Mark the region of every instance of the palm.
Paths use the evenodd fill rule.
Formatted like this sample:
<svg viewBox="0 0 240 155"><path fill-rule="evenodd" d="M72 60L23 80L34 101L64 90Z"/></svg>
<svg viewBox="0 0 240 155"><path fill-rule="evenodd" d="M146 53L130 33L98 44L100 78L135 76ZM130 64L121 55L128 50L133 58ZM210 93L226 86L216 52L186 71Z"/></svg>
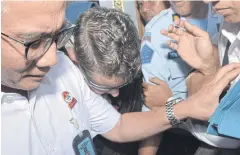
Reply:
<svg viewBox="0 0 240 155"><path fill-rule="evenodd" d="M169 47L177 51L182 59L188 63L189 65L198 70L204 74L210 74L215 73L216 70L218 66L218 56L217 52L212 44L209 36L208 33L202 30L196 26L190 24L185 21L181 21L179 25L183 28L178 28L172 25L171 24L168 30L169 31L162 31L162 34L171 38L172 39L177 41L177 43L175 42L168 42Z"/></svg>
<svg viewBox="0 0 240 155"><path fill-rule="evenodd" d="M209 63L213 58L213 50L211 42L209 38L197 37L194 36L190 34L188 34L180 37L177 50L182 59L188 63L191 66L196 69L201 70L204 66L202 65Z"/></svg>

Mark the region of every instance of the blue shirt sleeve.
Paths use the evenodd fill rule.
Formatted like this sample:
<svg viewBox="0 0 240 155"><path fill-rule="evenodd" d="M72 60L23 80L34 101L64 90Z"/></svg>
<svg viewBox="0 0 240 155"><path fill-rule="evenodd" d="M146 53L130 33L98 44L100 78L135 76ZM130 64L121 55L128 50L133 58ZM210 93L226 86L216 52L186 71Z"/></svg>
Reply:
<svg viewBox="0 0 240 155"><path fill-rule="evenodd" d="M150 83L149 78L153 77L157 77L166 82L172 91L174 96L181 97L185 99L187 94L187 90L185 81L186 75L188 75L190 69L187 66L179 57L171 60L168 58L169 54L175 52L166 45L166 41L170 39L160 34L161 29L167 29L170 24L172 23L171 18L169 19L169 15L160 18L167 18L165 19L159 19L155 22L153 26L150 25L145 31L144 35L142 39L141 50L142 70L144 78L144 81ZM144 106L142 109L144 111L149 110Z"/></svg>

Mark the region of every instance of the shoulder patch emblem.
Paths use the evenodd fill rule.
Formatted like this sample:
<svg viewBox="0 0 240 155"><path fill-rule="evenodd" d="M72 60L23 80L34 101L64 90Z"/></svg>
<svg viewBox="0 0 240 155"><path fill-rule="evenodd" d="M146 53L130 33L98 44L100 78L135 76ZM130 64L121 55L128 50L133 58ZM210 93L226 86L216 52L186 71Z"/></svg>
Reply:
<svg viewBox="0 0 240 155"><path fill-rule="evenodd" d="M141 58L142 64L152 63L151 62L153 56L154 50L147 45L145 44L141 50Z"/></svg>
<svg viewBox="0 0 240 155"><path fill-rule="evenodd" d="M172 15L172 18L173 22L180 19L180 15L175 13L175 14Z"/></svg>

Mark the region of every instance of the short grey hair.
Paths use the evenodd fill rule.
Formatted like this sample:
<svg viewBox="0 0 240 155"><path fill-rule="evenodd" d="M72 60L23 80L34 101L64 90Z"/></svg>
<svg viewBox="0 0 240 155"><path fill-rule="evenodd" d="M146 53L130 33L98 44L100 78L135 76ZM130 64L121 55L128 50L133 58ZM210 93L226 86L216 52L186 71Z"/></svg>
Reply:
<svg viewBox="0 0 240 155"><path fill-rule="evenodd" d="M137 30L133 22L128 15L120 11L121 10L102 8L104 7L96 7L88 10L81 15L78 22L79 26L74 35L75 45L75 49L77 53L79 61L86 72L87 76L91 78L93 74L98 74L122 79L125 81L131 80L137 73L140 68L141 64L140 55L140 43Z"/></svg>

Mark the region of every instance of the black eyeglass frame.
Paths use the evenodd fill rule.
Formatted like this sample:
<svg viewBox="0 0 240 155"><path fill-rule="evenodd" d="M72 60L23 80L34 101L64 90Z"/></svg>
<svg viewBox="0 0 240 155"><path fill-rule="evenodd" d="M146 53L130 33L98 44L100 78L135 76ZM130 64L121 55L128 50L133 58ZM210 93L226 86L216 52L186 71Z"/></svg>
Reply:
<svg viewBox="0 0 240 155"><path fill-rule="evenodd" d="M1 32L1 36L2 35L19 43L20 43L25 46L25 57L27 61L28 59L28 52L30 47L35 43L44 39L51 38L51 41L48 48L46 49L45 50L42 54L35 58L34 59L34 60L44 55L48 50L51 46L54 41L57 42L58 37L64 32L69 31L69 30L74 29L78 28L79 25L72 25L72 26L65 28L61 30L54 35L47 35L33 41L29 42L24 41L17 39L14 37L13 37ZM70 35L69 34L69 39L67 40L69 40L72 34ZM59 49L64 46L63 44L63 46L57 48ZM72 32L73 34L74 30Z"/></svg>
<svg viewBox="0 0 240 155"><path fill-rule="evenodd" d="M97 84L96 84L88 78L87 79L85 72L85 70L79 63L78 67L79 65L80 70L83 74L83 76L86 82L87 82L89 86L97 90L101 91L106 92L106 93L111 91L115 89L119 89L131 83L135 79L138 77L141 77L141 73L140 68L142 67L139 67L138 72L137 70L136 74L131 78L132 79L123 84L119 86L115 87L111 87L101 86Z"/></svg>

